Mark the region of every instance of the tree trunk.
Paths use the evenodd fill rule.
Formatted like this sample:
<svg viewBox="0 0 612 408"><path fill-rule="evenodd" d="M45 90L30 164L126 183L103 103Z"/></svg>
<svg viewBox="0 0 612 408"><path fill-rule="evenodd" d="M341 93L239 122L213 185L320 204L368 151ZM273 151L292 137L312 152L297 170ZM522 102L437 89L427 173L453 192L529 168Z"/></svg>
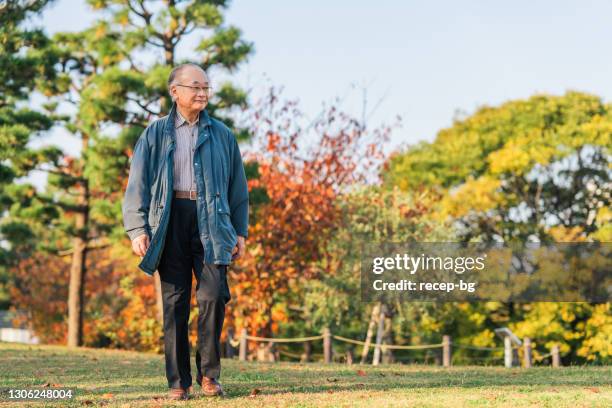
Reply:
<svg viewBox="0 0 612 408"><path fill-rule="evenodd" d="M86 261L88 238L88 232L87 228L89 211L89 189L86 181L84 181L81 194L78 199L78 203L81 208L77 212L75 218L76 235L73 239L73 251L70 272L69 292L68 303L68 347L77 347L82 345L83 335L83 320L84 298L86 270Z"/></svg>
<svg viewBox="0 0 612 408"><path fill-rule="evenodd" d="M391 310L387 309L387 312L385 316L384 327L383 339L386 344L392 344L394 343L393 339L393 335L392 318ZM390 364L395 362L395 358L391 349L384 349L382 356L382 362L385 364Z"/></svg>
<svg viewBox="0 0 612 408"><path fill-rule="evenodd" d="M374 327L375 327L379 317L381 304L377 303L373 308L371 315L371 317L366 336L365 344L363 348L361 357L360 364L365 364L367 360L368 353L374 331Z"/></svg>
<svg viewBox="0 0 612 408"><path fill-rule="evenodd" d="M381 361L382 349L383 340L384 328L386 313L387 309L385 304L381 304L379 317L378 318L378 325L377 329L376 344L372 364L375 365L379 365Z"/></svg>

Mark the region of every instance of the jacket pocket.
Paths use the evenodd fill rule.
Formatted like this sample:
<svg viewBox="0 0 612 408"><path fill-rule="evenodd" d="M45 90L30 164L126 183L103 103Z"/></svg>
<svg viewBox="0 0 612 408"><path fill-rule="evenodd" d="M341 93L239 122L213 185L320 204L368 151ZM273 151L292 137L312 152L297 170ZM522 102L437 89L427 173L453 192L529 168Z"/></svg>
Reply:
<svg viewBox="0 0 612 408"><path fill-rule="evenodd" d="M164 151L162 155L162 159L160 165L156 170L158 182L157 183L157 187L152 198L153 212L154 216L152 220L155 227L157 227L163 214L164 205L165 203L166 193L168 186L168 178L167 176L168 172L166 168L167 158L168 152Z"/></svg>
<svg viewBox="0 0 612 408"><path fill-rule="evenodd" d="M160 180L159 186L152 191L153 195L151 200L148 217L148 222L150 227L153 228L159 225L159 221L163 212L164 204L164 183Z"/></svg>
<svg viewBox="0 0 612 408"><path fill-rule="evenodd" d="M222 196L215 196L215 224L223 245L230 250L236 245L237 239L237 234L231 222L231 215L226 197Z"/></svg>

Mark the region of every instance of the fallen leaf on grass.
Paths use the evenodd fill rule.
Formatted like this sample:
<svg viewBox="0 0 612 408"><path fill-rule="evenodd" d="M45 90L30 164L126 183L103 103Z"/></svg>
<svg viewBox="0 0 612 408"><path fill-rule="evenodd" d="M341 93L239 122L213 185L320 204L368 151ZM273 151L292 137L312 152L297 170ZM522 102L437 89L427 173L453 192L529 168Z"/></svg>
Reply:
<svg viewBox="0 0 612 408"><path fill-rule="evenodd" d="M110 399L111 398L114 396L112 393L106 393L102 395L102 398Z"/></svg>
<svg viewBox="0 0 612 408"><path fill-rule="evenodd" d="M339 380L336 378L329 378L328 376L327 381L330 382L336 382Z"/></svg>
<svg viewBox="0 0 612 408"><path fill-rule="evenodd" d="M45 388L52 387L60 388L64 386L63 385L58 383L54 383L46 382L42 384L41 387Z"/></svg>
<svg viewBox="0 0 612 408"><path fill-rule="evenodd" d="M357 370L357 375L362 376L366 376L366 372L365 371L360 369L361 370Z"/></svg>
<svg viewBox="0 0 612 408"><path fill-rule="evenodd" d="M260 389L256 388L254 388L251 392L249 396L252 397L254 397L258 395L261 391Z"/></svg>
<svg viewBox="0 0 612 408"><path fill-rule="evenodd" d="M599 388L595 387L590 387L586 389L594 393L598 393L600 392Z"/></svg>
<svg viewBox="0 0 612 408"><path fill-rule="evenodd" d="M328 395L329 394L332 394L333 392L333 390L327 390Z"/></svg>

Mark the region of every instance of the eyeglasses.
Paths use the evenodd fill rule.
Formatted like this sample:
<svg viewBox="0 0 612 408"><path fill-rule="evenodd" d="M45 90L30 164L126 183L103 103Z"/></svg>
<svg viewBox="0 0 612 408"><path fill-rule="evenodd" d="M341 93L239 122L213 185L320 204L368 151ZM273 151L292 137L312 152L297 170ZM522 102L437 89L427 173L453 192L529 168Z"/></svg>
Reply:
<svg viewBox="0 0 612 408"><path fill-rule="evenodd" d="M212 94L212 87L206 87L192 86L180 84L175 84L176 86L180 86L188 88L190 88L192 92L196 93L197 95L200 91L204 92L209 98Z"/></svg>

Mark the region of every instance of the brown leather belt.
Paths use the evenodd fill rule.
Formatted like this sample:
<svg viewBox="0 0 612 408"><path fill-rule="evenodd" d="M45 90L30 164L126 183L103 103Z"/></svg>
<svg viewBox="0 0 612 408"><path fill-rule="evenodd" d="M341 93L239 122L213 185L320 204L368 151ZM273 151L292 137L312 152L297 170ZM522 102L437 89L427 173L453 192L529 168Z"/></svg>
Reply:
<svg viewBox="0 0 612 408"><path fill-rule="evenodd" d="M193 190L187 191L182 191L174 190L174 197L179 198L184 198L192 200L196 200L197 198L197 191Z"/></svg>

